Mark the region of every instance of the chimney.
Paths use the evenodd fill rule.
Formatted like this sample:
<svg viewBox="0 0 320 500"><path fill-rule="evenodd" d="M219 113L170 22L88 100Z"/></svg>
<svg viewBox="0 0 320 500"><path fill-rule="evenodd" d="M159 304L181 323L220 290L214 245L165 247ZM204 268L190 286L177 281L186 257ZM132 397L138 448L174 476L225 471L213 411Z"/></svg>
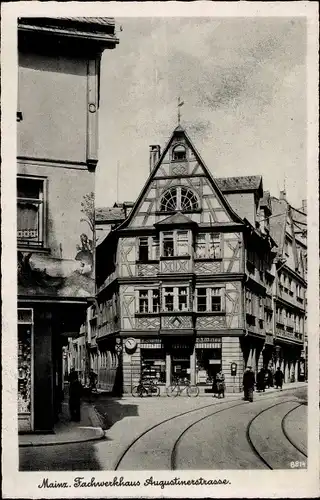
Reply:
<svg viewBox="0 0 320 500"><path fill-rule="evenodd" d="M158 145L150 145L149 148L149 160L150 172L151 172L158 161L160 157L161 151L160 146Z"/></svg>
<svg viewBox="0 0 320 500"><path fill-rule="evenodd" d="M303 213L307 214L307 201L308 200L304 199L302 201L302 212L305 212Z"/></svg>
<svg viewBox="0 0 320 500"><path fill-rule="evenodd" d="M280 191L280 200L286 200L286 192L287 191L284 190Z"/></svg>

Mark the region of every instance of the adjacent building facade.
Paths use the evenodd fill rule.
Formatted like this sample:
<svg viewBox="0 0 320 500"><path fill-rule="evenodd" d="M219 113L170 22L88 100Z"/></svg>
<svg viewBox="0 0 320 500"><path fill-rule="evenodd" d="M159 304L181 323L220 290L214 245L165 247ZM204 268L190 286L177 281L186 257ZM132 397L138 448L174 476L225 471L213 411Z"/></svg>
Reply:
<svg viewBox="0 0 320 500"><path fill-rule="evenodd" d="M307 224L306 203L299 209L293 208L286 199L286 195L284 191L280 195L280 199L271 196L272 217L270 221L270 227L271 233L277 242L277 254L275 260L275 275L274 298L275 344L277 361L285 375L285 382L301 380L307 378L307 359L308 341L306 324L307 312L307 301L306 297L307 287Z"/></svg>
<svg viewBox="0 0 320 500"><path fill-rule="evenodd" d="M183 377L205 389L211 386L214 375L222 368L226 378L227 391L241 391L243 370L250 364L256 372L261 366L273 368L281 362L288 380L301 375L300 365L304 354L305 327L295 322L292 333L288 327L280 331L276 305L280 305L279 276L282 248L272 224L277 218L274 199L264 191L261 176L253 176L219 179L213 178L184 129L178 125L161 155L159 146L150 146L151 173L136 202L102 210L95 217L102 234L97 246L96 259L97 301L89 310L87 334L89 340L91 365L98 375L98 387L107 391L130 392L140 378L151 377L164 387L170 385L175 377ZM305 277L300 276L300 271L294 270L297 281L305 291ZM300 301L294 296L295 306L303 318ZM236 374L230 370L232 365L236 368Z"/></svg>
<svg viewBox="0 0 320 500"><path fill-rule="evenodd" d="M18 400L19 430L26 432L35 431L50 432L58 415L67 354L63 349L68 337L78 335L88 307L95 297L94 260L95 233L94 226L94 178L97 156L100 60L103 49L114 48L117 43L113 18L25 18L18 21L19 62L17 127L17 235L18 257Z"/></svg>

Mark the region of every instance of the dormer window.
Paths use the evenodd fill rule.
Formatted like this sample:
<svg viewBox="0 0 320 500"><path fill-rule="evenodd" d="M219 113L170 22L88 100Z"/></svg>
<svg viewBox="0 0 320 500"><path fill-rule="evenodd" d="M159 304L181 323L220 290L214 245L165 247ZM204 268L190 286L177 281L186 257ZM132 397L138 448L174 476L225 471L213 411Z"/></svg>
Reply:
<svg viewBox="0 0 320 500"><path fill-rule="evenodd" d="M162 249L161 253L162 257L178 257L183 256L190 255L191 245L190 241L191 237L190 232L186 230L174 230L172 231L164 231L161 235L162 245Z"/></svg>
<svg viewBox="0 0 320 500"><path fill-rule="evenodd" d="M182 161L186 160L186 148L182 145L177 145L172 151L172 161Z"/></svg>
<svg viewBox="0 0 320 500"><path fill-rule="evenodd" d="M199 204L198 199L194 192L190 189L185 187L174 187L165 192L161 200L160 207L160 211L166 211L170 212L179 211L193 211L199 209Z"/></svg>

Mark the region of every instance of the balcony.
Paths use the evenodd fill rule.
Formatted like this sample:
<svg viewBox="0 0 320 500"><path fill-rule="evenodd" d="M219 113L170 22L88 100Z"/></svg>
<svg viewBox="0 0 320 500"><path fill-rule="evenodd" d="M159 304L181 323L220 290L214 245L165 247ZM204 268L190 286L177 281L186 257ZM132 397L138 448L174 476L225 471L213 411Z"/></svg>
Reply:
<svg viewBox="0 0 320 500"><path fill-rule="evenodd" d="M276 336L292 340L296 342L302 342L303 338L303 336L301 333L295 332L293 327L291 326L285 326L284 324L277 322L276 325Z"/></svg>

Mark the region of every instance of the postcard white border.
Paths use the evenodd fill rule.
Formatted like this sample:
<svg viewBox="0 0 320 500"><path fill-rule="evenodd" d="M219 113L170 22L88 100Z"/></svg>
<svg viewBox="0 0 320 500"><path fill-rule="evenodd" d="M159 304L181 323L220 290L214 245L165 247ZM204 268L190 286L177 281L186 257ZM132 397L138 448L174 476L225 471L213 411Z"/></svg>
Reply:
<svg viewBox="0 0 320 500"><path fill-rule="evenodd" d="M4 498L24 498L173 497L253 498L258 497L317 497L319 492L319 328L319 236L318 179L318 4L311 2L195 2L191 3L175 2L147 2L143 3L107 2L76 2L58 3L19 2L2 4L2 34L1 38L2 60L2 168L1 176L2 198L2 308L3 317L2 330L3 429L2 466ZM19 16L33 16L52 17L67 16L158 17L183 16L212 17L284 17L305 16L308 20L308 156L307 160L308 176L308 280L309 404L308 428L309 470L269 471L216 471L142 472L128 472L121 474L112 471L80 472L52 472L45 474L50 480L69 481L77 475L107 480L122 475L128 480L135 480L138 476L141 483L152 475L158 480L179 477L183 479L202 477L210 479L227 478L232 483L228 486L198 487L184 487L98 488L76 488L43 490L37 487L44 477L44 472L18 472L18 451L15 372L17 347L16 334L17 315L16 308L16 229L15 225L16 141L16 92L17 84L16 21Z"/></svg>

